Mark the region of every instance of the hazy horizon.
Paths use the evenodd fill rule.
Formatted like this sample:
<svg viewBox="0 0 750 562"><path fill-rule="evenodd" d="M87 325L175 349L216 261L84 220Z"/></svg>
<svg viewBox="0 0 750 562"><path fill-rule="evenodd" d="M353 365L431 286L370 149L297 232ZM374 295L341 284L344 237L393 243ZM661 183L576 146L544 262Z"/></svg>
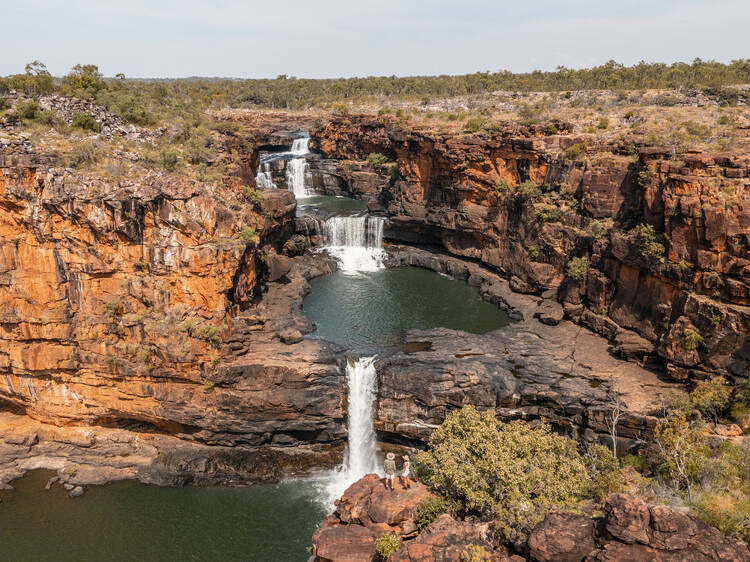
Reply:
<svg viewBox="0 0 750 562"><path fill-rule="evenodd" d="M312 3L295 0L278 0L274 3L220 0L209 8L197 0L150 2L135 0L123 5L81 0L32 0L3 7L7 21L18 23L4 28L4 40L14 48L0 51L0 75L22 72L25 64L38 58L57 76L65 75L75 63L96 64L107 77L122 72L128 77L147 79L216 78L273 78L282 74L299 78L453 75L502 70L521 72L597 66L611 59L629 66L638 62L690 62L695 58L725 62L749 56L745 32L750 22L750 4L742 0L666 0L658 4L641 0L622 0L616 6L590 0L544 1L523 4L485 0L384 0L376 5L330 0Z"/></svg>

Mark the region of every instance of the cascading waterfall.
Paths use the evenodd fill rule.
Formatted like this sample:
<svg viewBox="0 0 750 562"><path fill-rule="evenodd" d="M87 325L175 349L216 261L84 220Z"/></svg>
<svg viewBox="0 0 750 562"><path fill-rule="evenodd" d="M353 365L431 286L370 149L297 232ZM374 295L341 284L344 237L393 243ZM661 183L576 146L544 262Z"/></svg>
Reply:
<svg viewBox="0 0 750 562"><path fill-rule="evenodd" d="M256 175L256 184L259 189L273 189L277 188L276 184L273 182L271 170L269 162L265 162L260 164L258 171Z"/></svg>
<svg viewBox="0 0 750 562"><path fill-rule="evenodd" d="M308 169L307 158L309 151L308 147L309 143L309 136L293 140L291 151L293 157L287 162L286 171L287 186L294 194L297 199L305 198L311 195L306 186L306 178Z"/></svg>
<svg viewBox="0 0 750 562"><path fill-rule="evenodd" d="M348 442L343 464L325 480L326 501L330 504L341 496L348 486L367 474L380 472L377 451L376 435L373 423L373 408L377 392L377 374L374 363L376 356L348 360L346 370L348 390L347 398L348 406L347 424L348 428Z"/></svg>
<svg viewBox="0 0 750 562"><path fill-rule="evenodd" d="M353 216L334 216L325 221L323 226L326 242L325 249L339 260L341 264L341 270L345 272L359 272L376 271L383 268L384 252L382 246L384 222L384 218L365 215Z"/></svg>

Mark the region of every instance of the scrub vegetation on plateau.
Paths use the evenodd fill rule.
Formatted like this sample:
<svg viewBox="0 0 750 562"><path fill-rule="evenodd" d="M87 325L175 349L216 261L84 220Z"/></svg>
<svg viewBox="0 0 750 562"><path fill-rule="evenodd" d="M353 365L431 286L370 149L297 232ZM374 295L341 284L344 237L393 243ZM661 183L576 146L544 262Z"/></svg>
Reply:
<svg viewBox="0 0 750 562"><path fill-rule="evenodd" d="M692 393L667 392L653 441L644 444L637 454L630 454L618 459L608 447L597 444L586 447L555 432L544 422L534 425L518 420L505 423L498 420L492 411L479 412L472 405L450 413L430 438L428 450L418 456L415 473L438 495L423 502L418 510L417 523L422 530L443 513L477 517L488 522L503 540L520 546L551 509L598 515L602 501L610 494L624 491L638 494L654 502L691 507L700 518L731 536L749 542L750 536L750 450L746 441L714 443L708 438L706 425L729 414L748 416L750 394L748 382L733 393L723 379L717 377L699 384Z"/></svg>

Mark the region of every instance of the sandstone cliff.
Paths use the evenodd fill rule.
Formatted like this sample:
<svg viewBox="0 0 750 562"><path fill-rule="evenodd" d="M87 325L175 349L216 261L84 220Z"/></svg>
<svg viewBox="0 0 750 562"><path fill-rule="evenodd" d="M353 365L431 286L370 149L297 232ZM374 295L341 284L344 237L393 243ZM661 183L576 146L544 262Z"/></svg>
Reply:
<svg viewBox="0 0 750 562"><path fill-rule="evenodd" d="M563 305L567 316L606 336L622 356L657 361L676 379L701 378L718 371L747 378L750 358L750 201L749 197L750 155L743 153L708 154L688 152L681 163L670 159L663 149L637 145L638 138L604 145L585 135L557 134L511 125L492 133L465 135L410 128L389 117L335 116L312 132L312 147L338 162L338 176L353 194L377 197L370 207L391 217L387 235L394 239L441 245L455 255L476 259L503 272L517 291L541 294ZM640 224L652 226L665 251L648 252L632 231ZM389 172L362 162L372 153L381 153L397 164L397 170ZM369 176L352 175L353 166L365 167ZM580 266L572 273L571 264Z"/></svg>

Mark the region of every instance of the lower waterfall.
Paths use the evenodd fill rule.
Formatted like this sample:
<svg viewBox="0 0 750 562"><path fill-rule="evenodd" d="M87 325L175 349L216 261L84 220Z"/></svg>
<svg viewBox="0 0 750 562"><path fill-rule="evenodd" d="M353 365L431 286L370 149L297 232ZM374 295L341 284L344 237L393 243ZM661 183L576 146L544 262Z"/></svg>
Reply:
<svg viewBox="0 0 750 562"><path fill-rule="evenodd" d="M367 474L380 472L377 454L377 440L373 422L373 409L377 391L377 374L374 363L376 356L348 360L346 370L348 390L347 396L348 410L347 418L348 434L347 446L343 463L324 480L326 501L330 504L341 496L348 486Z"/></svg>
<svg viewBox="0 0 750 562"><path fill-rule="evenodd" d="M376 271L383 268L384 251L382 249L384 218L365 215L359 216L334 216L325 221L323 228L326 242L325 249L340 261L342 272L359 272Z"/></svg>

